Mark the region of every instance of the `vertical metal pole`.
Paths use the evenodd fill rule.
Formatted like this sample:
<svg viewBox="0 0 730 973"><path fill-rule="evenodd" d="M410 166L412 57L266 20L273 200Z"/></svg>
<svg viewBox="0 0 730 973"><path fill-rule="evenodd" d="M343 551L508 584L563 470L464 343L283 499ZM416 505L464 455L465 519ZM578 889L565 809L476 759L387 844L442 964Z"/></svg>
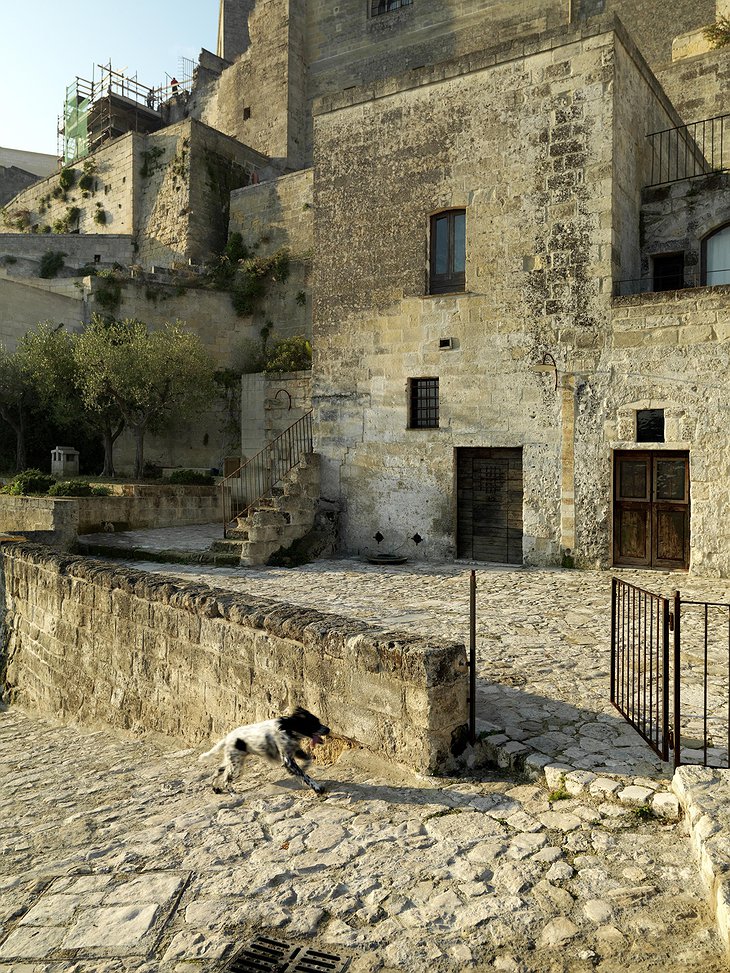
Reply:
<svg viewBox="0 0 730 973"><path fill-rule="evenodd" d="M706 768L708 761L708 604L705 602L704 611L704 678L703 701L703 753L704 765Z"/></svg>
<svg viewBox="0 0 730 973"><path fill-rule="evenodd" d="M612 582L611 605L611 657L610 680L610 699L612 703L616 704L616 621L617 599L617 578L613 577Z"/></svg>
<svg viewBox="0 0 730 973"><path fill-rule="evenodd" d="M673 714L674 732L673 736L674 750L674 766L675 772L681 762L681 602L679 590L675 590L673 594L674 625L673 694Z"/></svg>
<svg viewBox="0 0 730 973"><path fill-rule="evenodd" d="M663 637L662 654L662 677L662 729L661 756L664 761L668 760L669 710L669 600L663 597L662 601L663 611L663 620L662 633Z"/></svg>
<svg viewBox="0 0 730 973"><path fill-rule="evenodd" d="M470 676L469 693L469 739L472 746L476 741L476 571L471 569L470 582L470 634L469 657Z"/></svg>

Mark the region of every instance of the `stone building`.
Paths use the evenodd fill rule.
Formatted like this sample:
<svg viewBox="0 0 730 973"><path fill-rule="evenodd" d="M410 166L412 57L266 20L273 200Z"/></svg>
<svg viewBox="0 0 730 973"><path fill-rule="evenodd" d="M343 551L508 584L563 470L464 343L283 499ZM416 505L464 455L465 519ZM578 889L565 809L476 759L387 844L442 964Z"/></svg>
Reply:
<svg viewBox="0 0 730 973"><path fill-rule="evenodd" d="M312 395L316 449L321 455L322 499L340 508L343 554L377 550L433 560L457 557L525 564L646 565L725 577L730 574L728 413L730 217L726 104L730 46L716 48L704 31L730 12L728 0L547 0L539 5L488 0L220 0L217 52L202 51L192 87L169 102L157 133L125 135L94 155L119 209L104 231L120 246L130 240L141 267L202 260L224 240L226 225L262 256L289 245L311 268L300 271L249 323L252 332L271 315L289 332L313 335ZM224 159L229 183L210 177L211 154ZM221 316L219 333L238 326ZM222 365L230 348L219 340Z"/></svg>

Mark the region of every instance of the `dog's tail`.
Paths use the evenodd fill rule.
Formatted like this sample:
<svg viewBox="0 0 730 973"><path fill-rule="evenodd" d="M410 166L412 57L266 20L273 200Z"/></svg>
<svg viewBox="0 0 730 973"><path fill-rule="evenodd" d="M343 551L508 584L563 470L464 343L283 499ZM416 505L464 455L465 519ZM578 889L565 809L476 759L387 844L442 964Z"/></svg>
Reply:
<svg viewBox="0 0 730 973"><path fill-rule="evenodd" d="M203 761L211 756L216 753L223 749L225 742L225 737L219 741L208 751L199 756L199 761Z"/></svg>

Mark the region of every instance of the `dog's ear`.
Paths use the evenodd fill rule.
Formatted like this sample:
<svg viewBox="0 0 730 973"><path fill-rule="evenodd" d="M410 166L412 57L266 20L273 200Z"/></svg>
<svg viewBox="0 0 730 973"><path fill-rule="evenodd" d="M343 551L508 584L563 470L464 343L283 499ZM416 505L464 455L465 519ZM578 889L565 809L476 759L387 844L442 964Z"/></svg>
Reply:
<svg viewBox="0 0 730 973"><path fill-rule="evenodd" d="M298 706L291 715L296 718L305 719L310 718L312 714L310 714L307 710L300 706Z"/></svg>

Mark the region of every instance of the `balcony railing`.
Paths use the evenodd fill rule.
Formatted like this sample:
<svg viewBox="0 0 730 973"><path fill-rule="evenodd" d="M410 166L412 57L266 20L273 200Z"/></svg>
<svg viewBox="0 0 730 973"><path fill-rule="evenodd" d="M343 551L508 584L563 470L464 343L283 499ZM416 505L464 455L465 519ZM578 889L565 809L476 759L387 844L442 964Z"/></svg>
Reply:
<svg viewBox="0 0 730 973"><path fill-rule="evenodd" d="M651 179L649 187L730 170L730 115L723 115L682 126L653 133L647 136L652 150Z"/></svg>
<svg viewBox="0 0 730 973"><path fill-rule="evenodd" d="M664 276L650 276L639 278L614 281L614 296L619 297L650 293L655 293L702 287L711 287L730 284L730 269L707 271L705 273L685 271L681 278L676 274Z"/></svg>

